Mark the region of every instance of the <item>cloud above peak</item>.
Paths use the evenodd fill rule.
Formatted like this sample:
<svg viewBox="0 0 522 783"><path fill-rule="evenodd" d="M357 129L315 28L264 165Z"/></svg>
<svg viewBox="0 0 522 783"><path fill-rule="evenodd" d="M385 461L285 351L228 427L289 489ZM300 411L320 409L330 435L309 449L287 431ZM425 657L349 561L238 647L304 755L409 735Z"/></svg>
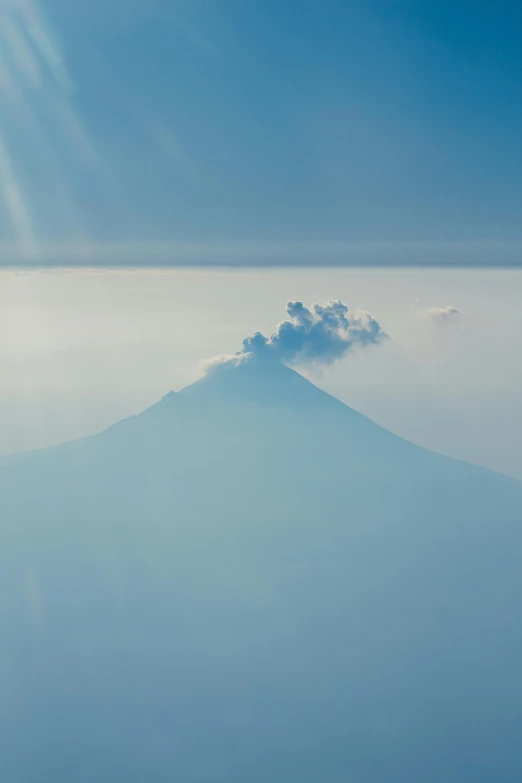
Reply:
<svg viewBox="0 0 522 783"><path fill-rule="evenodd" d="M462 314L454 305L449 305L444 307L432 307L427 312L428 316L437 322L452 322L458 320Z"/></svg>
<svg viewBox="0 0 522 783"><path fill-rule="evenodd" d="M273 334L269 337L257 332L243 341L243 348L238 355L250 355L291 364L303 364L307 363L330 364L343 357L354 348L361 348L381 342L388 337L378 322L371 314L365 311L351 311L340 299L322 304L313 303L309 309L300 301L288 301L286 307L287 319L280 323Z"/></svg>

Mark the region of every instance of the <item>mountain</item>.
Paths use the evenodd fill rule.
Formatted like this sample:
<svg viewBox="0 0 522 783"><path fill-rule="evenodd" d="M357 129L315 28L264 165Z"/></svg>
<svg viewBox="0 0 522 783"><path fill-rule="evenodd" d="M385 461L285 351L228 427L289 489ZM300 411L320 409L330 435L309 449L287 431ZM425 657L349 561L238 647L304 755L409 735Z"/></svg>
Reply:
<svg viewBox="0 0 522 783"><path fill-rule="evenodd" d="M9 458L0 464L0 614L3 642L0 648L0 776L10 783L143 783L283 783L296 782L361 783L517 783L521 778L520 722L522 717L522 484L498 474L426 451L386 431L282 365L256 360L216 369L200 381L98 435L50 449Z"/></svg>

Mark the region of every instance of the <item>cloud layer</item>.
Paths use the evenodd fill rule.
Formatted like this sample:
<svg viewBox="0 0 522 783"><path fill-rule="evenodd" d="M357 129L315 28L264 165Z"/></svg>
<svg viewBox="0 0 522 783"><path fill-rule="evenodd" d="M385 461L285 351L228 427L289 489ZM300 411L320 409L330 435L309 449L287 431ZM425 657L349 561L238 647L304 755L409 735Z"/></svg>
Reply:
<svg viewBox="0 0 522 783"><path fill-rule="evenodd" d="M239 356L255 355L259 357L289 363L308 363L329 364L342 357L352 349L379 343L387 337L381 326L371 314L365 311L352 311L340 300L319 304L313 304L309 309L301 302L289 301L286 306L288 319L281 322L274 333L269 338L258 332L245 339Z"/></svg>

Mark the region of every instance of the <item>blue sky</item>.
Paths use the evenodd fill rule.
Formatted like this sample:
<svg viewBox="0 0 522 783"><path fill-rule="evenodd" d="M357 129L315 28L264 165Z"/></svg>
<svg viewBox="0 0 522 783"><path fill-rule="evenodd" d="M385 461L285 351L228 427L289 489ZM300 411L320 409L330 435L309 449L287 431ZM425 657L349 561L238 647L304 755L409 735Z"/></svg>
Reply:
<svg viewBox="0 0 522 783"><path fill-rule="evenodd" d="M92 247L105 243L142 243L141 263L148 243L198 244L210 258L214 246L221 245L223 263L230 247L243 243L242 260L254 256L256 246L313 244L312 262L328 257L328 245L381 243L381 258L392 263L426 258L445 261L464 253L468 262L518 260L522 206L521 147L522 8L517 3L463 2L347 2L328 0L111 0L67 0L27 1L25 16L17 0L4 0L0 10L2 114L0 160L4 199L0 227L4 263L11 248L33 249L74 243ZM401 257L403 243L422 243L419 247ZM298 261L299 252L284 251Z"/></svg>

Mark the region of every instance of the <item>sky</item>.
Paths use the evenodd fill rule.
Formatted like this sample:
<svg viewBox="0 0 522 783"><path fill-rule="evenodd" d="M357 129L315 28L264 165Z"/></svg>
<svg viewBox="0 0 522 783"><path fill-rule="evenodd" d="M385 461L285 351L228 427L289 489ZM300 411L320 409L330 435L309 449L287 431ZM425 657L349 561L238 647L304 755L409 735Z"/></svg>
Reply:
<svg viewBox="0 0 522 783"><path fill-rule="evenodd" d="M285 317L286 300L302 300L306 305L340 298L351 310L368 310L390 338L375 345L356 347L330 366L306 365L296 367L313 382L382 425L416 443L454 457L480 464L522 479L522 313L522 270L466 270L254 269L237 270L169 270L0 272L0 452L7 453L44 446L100 431L121 418L141 412L172 389L177 390L203 376L209 359L241 350L243 340L258 330L269 337Z"/></svg>
<svg viewBox="0 0 522 783"><path fill-rule="evenodd" d="M113 779L170 780L172 764L186 764L192 780L288 780L297 760L311 781L352 765L355 779L417 780L419 768L432 780L516 780L520 680L515 662L520 650L519 483L422 453L334 404L277 362L288 363L322 389L402 438L438 453L522 479L522 3L472 0L0 0L0 450L1 607L9 641L0 652L0 715L8 779L91 780L90 768ZM167 396L155 412L94 439L23 459L3 457L97 434ZM170 395L213 372L192 394ZM270 399L261 416L258 399L268 388Z"/></svg>
<svg viewBox="0 0 522 783"><path fill-rule="evenodd" d="M517 2L372 0L110 0L1 0L0 7L0 263L6 265L33 259L48 264L269 263L274 264L417 263L518 264L522 256L520 225L522 210L521 148L522 8Z"/></svg>
<svg viewBox="0 0 522 783"><path fill-rule="evenodd" d="M333 298L370 311L391 337L387 343L354 353L321 373L319 384L389 428L423 445L521 477L520 273L499 268L522 265L522 158L522 7L516 3L383 0L124 0L0 0L0 351L1 453L30 448L93 432L199 377L204 359L240 349L244 338L259 329L269 337L284 316L286 301L323 302ZM65 271L23 275L33 264ZM128 267L118 276L103 268Z"/></svg>

